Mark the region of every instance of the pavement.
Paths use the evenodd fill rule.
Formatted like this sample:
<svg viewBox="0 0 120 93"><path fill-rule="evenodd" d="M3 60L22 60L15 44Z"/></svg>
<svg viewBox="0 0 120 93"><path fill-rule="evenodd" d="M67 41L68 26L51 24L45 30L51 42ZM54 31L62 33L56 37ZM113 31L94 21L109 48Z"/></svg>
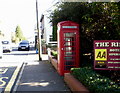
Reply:
<svg viewBox="0 0 120 93"><path fill-rule="evenodd" d="M31 51L33 52L30 52L22 67L20 72L19 75L18 79L17 79L15 87L13 89L13 93L15 92L16 93L40 93L44 92L59 93L63 92L67 93L71 93L70 89L68 87L65 83L63 79L63 76L60 76L57 71L56 71L52 65L48 60L48 55L41 55L42 61L39 61L38 58L38 54L35 53L35 51Z"/></svg>

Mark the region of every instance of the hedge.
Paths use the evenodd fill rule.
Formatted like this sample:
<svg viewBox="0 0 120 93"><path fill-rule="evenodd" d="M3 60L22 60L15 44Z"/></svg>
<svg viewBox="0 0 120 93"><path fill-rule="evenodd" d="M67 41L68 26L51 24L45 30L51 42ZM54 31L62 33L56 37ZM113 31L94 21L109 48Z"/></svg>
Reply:
<svg viewBox="0 0 120 93"><path fill-rule="evenodd" d="M120 93L120 86L119 86L114 82L108 78L97 73L91 69L89 68L86 67L82 68L73 68L71 69L72 73L70 73L82 83L93 93Z"/></svg>

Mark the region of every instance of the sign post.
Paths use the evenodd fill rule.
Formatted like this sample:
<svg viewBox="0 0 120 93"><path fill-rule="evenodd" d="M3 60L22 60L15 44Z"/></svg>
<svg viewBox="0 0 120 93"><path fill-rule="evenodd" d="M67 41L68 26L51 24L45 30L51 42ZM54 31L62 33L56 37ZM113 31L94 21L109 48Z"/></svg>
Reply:
<svg viewBox="0 0 120 93"><path fill-rule="evenodd" d="M94 69L99 70L120 70L120 40L95 40L94 43Z"/></svg>

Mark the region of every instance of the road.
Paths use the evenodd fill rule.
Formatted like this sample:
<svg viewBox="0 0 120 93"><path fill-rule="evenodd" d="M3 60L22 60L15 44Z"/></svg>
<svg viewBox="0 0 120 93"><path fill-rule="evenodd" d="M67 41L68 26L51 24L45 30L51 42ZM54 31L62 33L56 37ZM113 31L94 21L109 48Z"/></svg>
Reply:
<svg viewBox="0 0 120 93"><path fill-rule="evenodd" d="M0 92L6 91L10 91L10 90L14 84L15 80L16 82L17 75L21 66L23 63L24 62L28 61L29 59L28 60L28 55L33 52L32 49L29 51L17 51L17 48L13 48L13 51L9 53L3 53L3 56L1 60L0 58Z"/></svg>

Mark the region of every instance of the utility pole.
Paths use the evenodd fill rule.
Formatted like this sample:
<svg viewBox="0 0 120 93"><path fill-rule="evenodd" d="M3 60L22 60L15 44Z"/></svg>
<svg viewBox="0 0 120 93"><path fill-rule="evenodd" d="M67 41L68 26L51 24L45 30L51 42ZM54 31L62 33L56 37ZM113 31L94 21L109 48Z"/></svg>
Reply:
<svg viewBox="0 0 120 93"><path fill-rule="evenodd" d="M37 39L38 43L37 41L38 45L37 44L38 48L39 60L40 62L42 60L41 55L41 49L40 51L41 47L40 49L41 45L40 47L41 43L40 45L41 37L39 27L38 12L38 1L36 0L36 13L37 25L38 36Z"/></svg>

